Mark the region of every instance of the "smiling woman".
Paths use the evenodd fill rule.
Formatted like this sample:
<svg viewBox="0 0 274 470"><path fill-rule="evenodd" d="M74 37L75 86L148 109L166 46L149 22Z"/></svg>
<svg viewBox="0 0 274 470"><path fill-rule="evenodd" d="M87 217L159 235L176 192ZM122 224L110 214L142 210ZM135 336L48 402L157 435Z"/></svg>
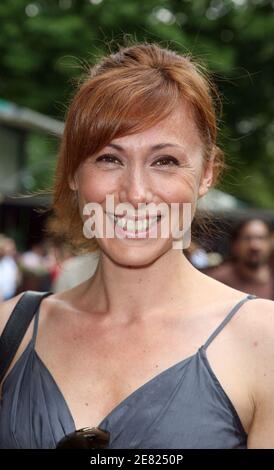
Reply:
<svg viewBox="0 0 274 470"><path fill-rule="evenodd" d="M88 251L98 248L97 240L89 241L83 236L81 216L73 188L68 182L75 177L76 170L90 163L96 163L98 171L96 176L102 174L103 170L122 163L122 158L132 159L132 147L136 148L136 142L132 140L127 152L118 142L124 136L133 136L154 126L159 130L158 143L148 149L154 161L149 162L155 166L169 167L191 165L192 161L188 146L199 140L202 154L200 164L206 165L211 160L213 164L212 184L216 184L225 165L222 151L216 146L217 128L214 106L214 102L218 97L216 90L210 81L206 70L188 56L182 56L171 50L161 48L155 44L140 44L132 47L121 49L118 53L102 58L100 62L93 67L85 77L68 110L64 135L59 157L53 194L55 219L50 221L51 232L67 238L69 242ZM174 129L176 134L171 146L166 146L161 134L163 122L169 123L169 129ZM173 122L175 111L177 115L177 122ZM109 176L104 174L105 186ZM117 153L110 153L110 148ZM165 164L162 155L164 150ZM171 155L165 155L168 150Z"/></svg>
<svg viewBox="0 0 274 470"><path fill-rule="evenodd" d="M90 279L61 293L26 292L4 303L0 309L0 381L3 385L0 413L0 448L49 448L86 447L176 449L265 447L274 445L274 354L273 341L274 313L273 303L227 286L198 271L188 260L183 250L173 249L174 234L169 223L166 237L150 236L153 229L165 220L171 208L179 206L179 223L184 225L186 203L190 209L190 224L195 216L197 202L217 180L224 165L222 152L216 147L217 130L212 89L205 73L191 58L154 44L142 43L123 48L104 58L92 68L73 99L68 111L53 190L55 219L52 229L75 246L90 252L98 248L100 254L96 271ZM114 237L102 236L85 237L83 229L90 205L100 208L105 222L114 224ZM148 207L153 209L152 219L145 213ZM109 206L109 196L114 203Z"/></svg>

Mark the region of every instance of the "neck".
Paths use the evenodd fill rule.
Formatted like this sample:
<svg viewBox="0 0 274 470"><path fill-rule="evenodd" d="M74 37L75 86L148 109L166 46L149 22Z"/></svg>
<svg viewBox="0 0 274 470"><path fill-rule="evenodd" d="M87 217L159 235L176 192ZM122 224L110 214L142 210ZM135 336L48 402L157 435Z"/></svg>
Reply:
<svg viewBox="0 0 274 470"><path fill-rule="evenodd" d="M114 320L123 321L133 321L137 318L144 317L160 309L166 311L184 299L184 307L187 301L194 297L201 274L187 259L183 253L179 250L171 249L160 257L153 263L144 267L131 267L118 265L114 262L102 252L101 252L97 269L93 277L86 283L84 295L89 306L91 303L96 305L96 310L103 312L109 316Z"/></svg>
<svg viewBox="0 0 274 470"><path fill-rule="evenodd" d="M259 267L253 268L239 261L236 266L237 266L237 271L239 272L240 276L247 280L260 283L265 283L268 281L270 273L269 267L266 263L258 266Z"/></svg>

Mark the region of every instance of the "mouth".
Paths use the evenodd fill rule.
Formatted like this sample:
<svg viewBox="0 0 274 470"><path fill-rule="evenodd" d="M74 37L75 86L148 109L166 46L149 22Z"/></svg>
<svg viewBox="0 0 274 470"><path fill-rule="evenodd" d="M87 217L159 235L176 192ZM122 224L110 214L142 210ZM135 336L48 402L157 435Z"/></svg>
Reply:
<svg viewBox="0 0 274 470"><path fill-rule="evenodd" d="M133 218L126 216L116 216L115 214L107 213L107 214L114 223L116 229L117 226L119 232L122 231L126 235L131 236L141 235L145 235L150 232L151 228L153 227L161 220L162 216L160 215L156 215L149 217L137 218Z"/></svg>

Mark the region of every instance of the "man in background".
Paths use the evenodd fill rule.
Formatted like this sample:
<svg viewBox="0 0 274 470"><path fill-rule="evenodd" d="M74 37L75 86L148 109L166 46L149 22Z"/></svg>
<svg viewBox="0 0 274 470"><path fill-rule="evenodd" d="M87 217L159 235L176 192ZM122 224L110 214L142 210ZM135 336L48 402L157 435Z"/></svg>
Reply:
<svg viewBox="0 0 274 470"><path fill-rule="evenodd" d="M264 220L257 218L252 218L243 221L233 230L231 241L231 258L216 267L203 270L206 274L231 287L257 296L263 298L274 300L274 274L273 269L270 264L270 259L272 252L272 248L270 228Z"/></svg>

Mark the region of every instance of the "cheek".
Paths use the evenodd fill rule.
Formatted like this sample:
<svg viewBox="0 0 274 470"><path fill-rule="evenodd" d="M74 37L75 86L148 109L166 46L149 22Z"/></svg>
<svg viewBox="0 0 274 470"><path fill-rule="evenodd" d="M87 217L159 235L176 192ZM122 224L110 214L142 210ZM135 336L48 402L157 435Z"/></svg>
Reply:
<svg viewBox="0 0 274 470"><path fill-rule="evenodd" d="M148 184L151 191L158 196L164 201L169 202L193 202L197 199L198 183L198 178L197 169L192 168L183 170L181 174L152 174L144 184ZM107 194L115 194L122 184L123 178L115 172L99 172L88 169L82 169L78 174L79 199L82 204L89 202L93 202L104 203Z"/></svg>
<svg viewBox="0 0 274 470"><path fill-rule="evenodd" d="M115 179L106 173L102 173L90 171L79 173L78 183L79 191L79 198L82 203L92 202L96 202L101 203L105 200L107 194L113 193L116 186Z"/></svg>
<svg viewBox="0 0 274 470"><path fill-rule="evenodd" d="M177 203L180 206L175 209L175 214L171 217L175 217L175 221L178 214L179 216L179 224L181 231L183 227L182 223L191 224L196 210L197 198L197 186L195 177L185 176L180 176L176 175L176 179L175 177L169 180L166 184L161 186L160 192L158 194L162 200L166 202L169 205L173 203L175 207ZM183 205L186 203L190 204L190 206ZM179 210L179 214L176 211Z"/></svg>
<svg viewBox="0 0 274 470"><path fill-rule="evenodd" d="M196 200L197 190L197 181L194 175L176 175L176 177L166 180L165 183L159 186L160 191L163 195L163 199L170 203L174 202L192 202Z"/></svg>

